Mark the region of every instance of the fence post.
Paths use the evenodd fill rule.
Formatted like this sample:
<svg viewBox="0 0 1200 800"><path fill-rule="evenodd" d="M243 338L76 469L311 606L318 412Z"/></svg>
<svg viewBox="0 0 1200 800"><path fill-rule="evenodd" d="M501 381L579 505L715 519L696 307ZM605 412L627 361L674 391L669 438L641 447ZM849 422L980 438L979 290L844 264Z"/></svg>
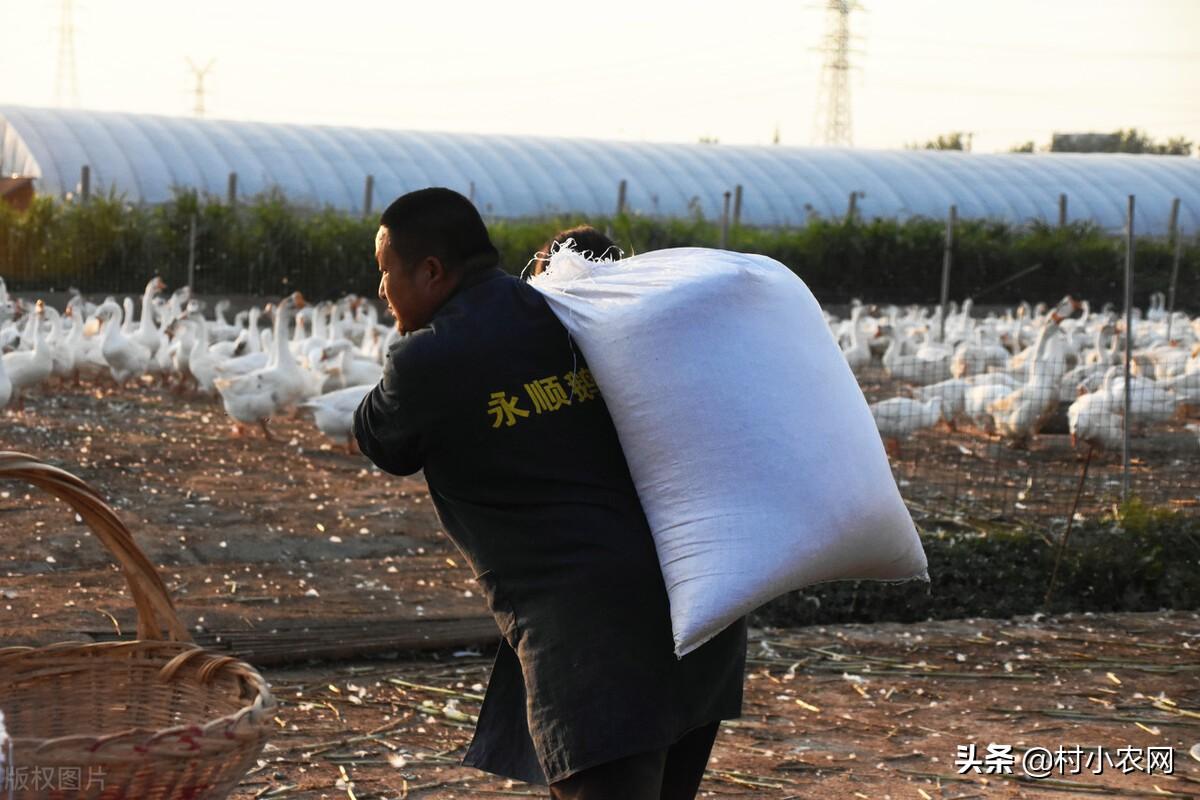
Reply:
<svg viewBox="0 0 1200 800"><path fill-rule="evenodd" d="M81 189L80 193L82 202L87 203L90 197L90 165L84 164L81 168L81 182L80 180Z"/></svg>
<svg viewBox="0 0 1200 800"><path fill-rule="evenodd" d="M230 207L234 206L237 201L237 172L231 172L228 177L227 192L227 202Z"/></svg>
<svg viewBox="0 0 1200 800"><path fill-rule="evenodd" d="M1174 246L1173 260L1168 292L1168 319L1166 337L1169 343L1171 337L1179 263L1181 259L1181 244L1182 238L1178 229L1178 219L1181 203L1181 199L1177 197L1173 199L1169 219L1169 240Z"/></svg>
<svg viewBox="0 0 1200 800"><path fill-rule="evenodd" d="M190 218L189 249L189 254L187 272L187 284L191 289L193 295L196 294L195 275L195 261L197 230L196 216L193 212Z"/></svg>
<svg viewBox="0 0 1200 800"><path fill-rule="evenodd" d="M735 186L733 213L733 219L732 223L734 230L740 226L740 221L743 199L743 187L740 183Z"/></svg>
<svg viewBox="0 0 1200 800"><path fill-rule="evenodd" d="M474 205L475 199L475 182L470 180L469 185L469 191L468 198Z"/></svg>
<svg viewBox="0 0 1200 800"><path fill-rule="evenodd" d="M939 341L945 342L945 335L946 309L948 304L949 284L952 265L952 255L954 240L954 231L957 215L956 205L951 205L949 211L947 222L942 271L939 304Z"/></svg>
<svg viewBox="0 0 1200 800"><path fill-rule="evenodd" d="M365 181L363 206L364 210L364 216L368 216L371 214L373 198L374 182L374 178L373 174L367 174Z"/></svg>
<svg viewBox="0 0 1200 800"><path fill-rule="evenodd" d="M1181 231L1177 227L1174 231L1174 249L1172 267L1168 291L1168 319L1166 337L1170 343L1175 305L1176 289L1181 256L1183 236Z"/></svg>
<svg viewBox="0 0 1200 800"><path fill-rule="evenodd" d="M1124 357L1124 417L1123 434L1122 503L1128 502L1130 478L1130 440L1131 416L1131 354L1133 337L1132 316L1132 293L1134 250L1135 245L1134 228L1135 195L1128 195L1124 288L1126 338Z"/></svg>
<svg viewBox="0 0 1200 800"><path fill-rule="evenodd" d="M719 249L727 249L730 220L731 192L727 190L723 194L723 204L721 220Z"/></svg>
<svg viewBox="0 0 1200 800"><path fill-rule="evenodd" d="M847 224L854 222L857 211L857 205L858 191L852 191L849 196L847 211L845 220Z"/></svg>
<svg viewBox="0 0 1200 800"><path fill-rule="evenodd" d="M1060 228L1067 226L1068 216L1068 196L1064 193L1060 193L1058 201L1058 225Z"/></svg>
<svg viewBox="0 0 1200 800"><path fill-rule="evenodd" d="M618 191L618 195L616 211L616 215L619 216L624 213L626 203L627 191L627 179L622 179L619 184Z"/></svg>

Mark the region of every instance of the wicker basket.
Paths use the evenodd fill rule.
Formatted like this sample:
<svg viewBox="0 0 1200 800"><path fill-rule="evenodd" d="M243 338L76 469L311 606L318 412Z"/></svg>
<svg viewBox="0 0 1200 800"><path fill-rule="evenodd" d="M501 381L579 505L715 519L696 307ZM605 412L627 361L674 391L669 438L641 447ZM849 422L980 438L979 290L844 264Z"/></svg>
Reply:
<svg viewBox="0 0 1200 800"><path fill-rule="evenodd" d="M137 640L99 643L61 643L39 648L0 647L0 703L13 747L7 783L0 779L0 798L129 798L138 800L224 798L255 763L272 729L275 704L266 681L253 667L236 659L211 653L192 643L156 571L110 507L91 488L75 476L22 453L0 452L0 479L18 479L35 485L71 505L119 562L137 610Z"/></svg>

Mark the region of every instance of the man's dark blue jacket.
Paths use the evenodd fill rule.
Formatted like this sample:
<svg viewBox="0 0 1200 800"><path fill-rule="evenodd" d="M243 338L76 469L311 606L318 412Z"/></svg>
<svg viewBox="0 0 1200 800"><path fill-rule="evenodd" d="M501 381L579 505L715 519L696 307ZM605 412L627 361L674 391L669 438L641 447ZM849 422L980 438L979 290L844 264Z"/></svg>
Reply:
<svg viewBox="0 0 1200 800"><path fill-rule="evenodd" d="M639 752L666 747L695 726L740 716L746 652L745 617L682 659L675 658L666 591L650 532L605 403L566 331L535 289L494 267L468 276L425 328L400 337L389 350L381 383L364 399L354 416L354 432L362 452L384 471L404 476L422 469L444 529L472 567L502 634L474 738L461 763L535 784L558 781L582 769Z"/></svg>

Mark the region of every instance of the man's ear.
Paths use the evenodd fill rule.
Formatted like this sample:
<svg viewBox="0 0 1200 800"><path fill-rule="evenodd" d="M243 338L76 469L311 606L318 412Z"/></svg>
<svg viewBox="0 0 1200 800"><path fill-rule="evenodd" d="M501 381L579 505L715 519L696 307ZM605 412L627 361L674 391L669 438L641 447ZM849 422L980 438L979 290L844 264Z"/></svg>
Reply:
<svg viewBox="0 0 1200 800"><path fill-rule="evenodd" d="M425 257L421 263L421 270L425 273L430 284L442 284L447 282L451 276L444 263L437 256L431 255Z"/></svg>

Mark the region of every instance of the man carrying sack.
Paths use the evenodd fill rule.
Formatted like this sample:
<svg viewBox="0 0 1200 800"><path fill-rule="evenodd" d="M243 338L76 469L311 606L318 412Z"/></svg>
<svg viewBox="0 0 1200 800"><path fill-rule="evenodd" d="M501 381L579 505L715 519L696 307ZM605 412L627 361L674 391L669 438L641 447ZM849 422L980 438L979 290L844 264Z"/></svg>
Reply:
<svg viewBox="0 0 1200 800"><path fill-rule="evenodd" d="M695 797L721 719L740 716L746 652L745 617L681 660L675 657L667 596L653 541L609 414L581 355L537 291L503 271L482 219L466 197L444 188L428 188L401 196L384 211L376 240L380 298L386 302L402 335L389 350L382 380L355 411L354 432L362 452L384 471L404 476L422 469L444 529L470 565L502 633L475 735L461 763L530 783L549 784L552 798L583 800L674 800Z"/></svg>

